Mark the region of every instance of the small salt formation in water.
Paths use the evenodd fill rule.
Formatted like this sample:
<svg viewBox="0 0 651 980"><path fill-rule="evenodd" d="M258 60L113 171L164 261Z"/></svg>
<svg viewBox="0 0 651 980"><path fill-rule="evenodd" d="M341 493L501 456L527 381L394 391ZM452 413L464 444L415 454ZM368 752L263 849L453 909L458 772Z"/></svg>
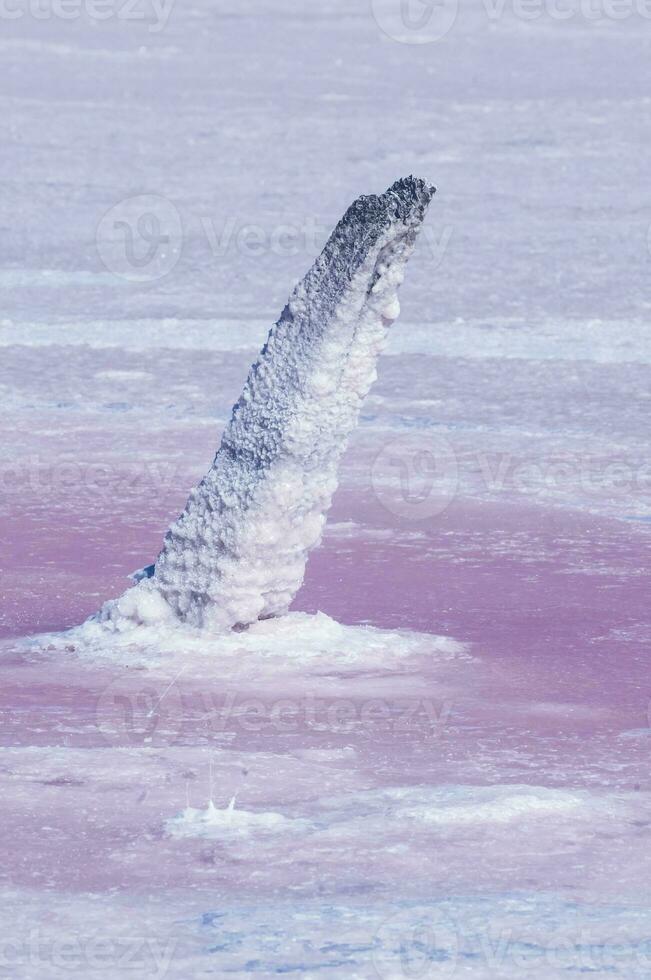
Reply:
<svg viewBox="0 0 651 980"><path fill-rule="evenodd" d="M226 808L217 808L211 798L205 809L188 806L177 816L167 821L165 827L168 834L174 837L194 837L217 838L228 836L247 836L250 832L276 833L295 829L306 821L293 820L274 812L256 812L235 808L236 799L234 795Z"/></svg>

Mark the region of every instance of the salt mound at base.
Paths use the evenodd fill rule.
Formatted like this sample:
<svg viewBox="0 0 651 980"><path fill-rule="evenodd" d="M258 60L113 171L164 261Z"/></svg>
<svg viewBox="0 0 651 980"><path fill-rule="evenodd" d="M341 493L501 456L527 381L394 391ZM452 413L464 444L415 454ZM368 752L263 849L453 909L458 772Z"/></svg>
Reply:
<svg viewBox="0 0 651 980"><path fill-rule="evenodd" d="M115 631L107 624L92 620L65 632L39 635L28 640L29 649L68 651L83 659L136 667L163 668L187 666L198 673L205 672L206 667L238 672L238 676L259 678L261 674L284 672L322 672L325 666L339 673L364 669L391 669L399 661L428 658L438 661L470 659L466 645L447 637L406 630L385 630L365 625L345 625L320 612L313 614L294 612L279 618L256 622L243 632L216 633L176 622L153 625L134 625L127 630Z"/></svg>

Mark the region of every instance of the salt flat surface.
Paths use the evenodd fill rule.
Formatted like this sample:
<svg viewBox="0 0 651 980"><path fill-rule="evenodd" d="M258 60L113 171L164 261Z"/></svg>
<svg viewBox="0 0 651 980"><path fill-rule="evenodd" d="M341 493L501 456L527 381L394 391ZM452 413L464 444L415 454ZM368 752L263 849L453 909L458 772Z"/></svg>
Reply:
<svg viewBox="0 0 651 980"><path fill-rule="evenodd" d="M648 662L650 313L649 79L651 22L636 12L626 17L520 18L510 4L495 18L476 0L462 0L450 31L431 44L402 44L386 34L396 3L192 2L134 19L2 20L0 254L0 426L2 797L0 960L11 977L321 976L338 978L648 976L651 951ZM403 309L344 462L331 517L290 616L220 640L197 631L142 631L111 636L79 623L127 586L126 575L155 558L163 533L209 465L254 353L345 207L360 193L379 191L410 171L431 178L439 189L400 297ZM133 221L144 195L168 238L149 264L125 265L127 243L110 222Z"/></svg>
<svg viewBox="0 0 651 980"><path fill-rule="evenodd" d="M415 322L402 319L399 328L391 332L384 355L414 354L467 359L499 358L521 360L584 361L602 364L630 362L648 364L651 359L651 341L645 320L616 320L582 319L556 320L504 318L468 319L458 317L451 321ZM198 320L170 318L127 320L62 319L45 322L0 321L0 347L85 346L101 350L113 348L141 352L163 349L214 351L244 351L257 353L266 339L270 320L252 318L226 320L214 317Z"/></svg>

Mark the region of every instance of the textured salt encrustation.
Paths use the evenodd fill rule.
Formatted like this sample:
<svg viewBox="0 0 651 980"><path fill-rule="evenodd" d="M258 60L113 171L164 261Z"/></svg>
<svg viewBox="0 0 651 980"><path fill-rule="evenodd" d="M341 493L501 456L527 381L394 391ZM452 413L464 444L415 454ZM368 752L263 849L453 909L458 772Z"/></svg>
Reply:
<svg viewBox="0 0 651 980"><path fill-rule="evenodd" d="M189 806L179 814L166 822L165 829L171 837L191 837L220 838L232 836L245 837L255 833L270 834L288 832L294 833L298 830L310 827L307 821L287 818L280 814L272 811L254 812L237 808L234 796L226 808L217 808L211 798L206 808L194 808Z"/></svg>
<svg viewBox="0 0 651 980"><path fill-rule="evenodd" d="M399 314L397 292L434 188L416 177L399 180L381 196L362 196L348 209L305 279L297 286L251 370L210 471L191 494L183 513L170 528L152 574L100 611L99 618L117 629L178 619L198 628L224 629L286 612L301 584L308 553L319 541L337 481L338 463L357 420L363 400L376 377L376 361L386 339L387 327Z"/></svg>
<svg viewBox="0 0 651 980"><path fill-rule="evenodd" d="M174 671L192 665L192 674L200 674L208 656L212 665L220 661L231 680L274 678L300 670L301 676L318 675L322 687L324 667L334 667L341 676L358 673L361 665L378 670L393 668L398 660L404 664L421 661L441 663L454 660L473 660L467 646L448 637L413 631L379 629L366 625L343 625L322 613L292 612L283 617L257 622L244 632L229 631L208 637L203 630L176 622L141 625L137 631L108 632L103 623L91 619L65 632L39 635L26 641L26 650L47 649L70 652L71 648L80 659L151 668L166 667Z"/></svg>

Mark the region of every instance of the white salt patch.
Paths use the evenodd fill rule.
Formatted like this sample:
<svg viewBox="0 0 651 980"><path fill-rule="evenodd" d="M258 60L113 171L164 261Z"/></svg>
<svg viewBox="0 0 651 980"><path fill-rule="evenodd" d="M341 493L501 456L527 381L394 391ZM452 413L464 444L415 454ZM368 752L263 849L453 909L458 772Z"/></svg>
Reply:
<svg viewBox="0 0 651 980"><path fill-rule="evenodd" d="M616 798L584 790L567 790L524 784L501 784L496 786L456 785L395 787L390 789L362 790L357 794L321 798L316 817L329 837L346 841L356 838L359 832L398 835L426 831L454 833L456 829L478 824L497 829L508 824L520 824L534 820L603 821L605 826L622 821L633 806L640 807L639 794L621 794Z"/></svg>
<svg viewBox="0 0 651 980"><path fill-rule="evenodd" d="M455 787L442 790L431 803L400 809L401 818L429 824L462 824L482 822L505 823L535 817L572 812L585 805L585 799L574 793L542 787L514 786L474 787L469 790Z"/></svg>
<svg viewBox="0 0 651 980"><path fill-rule="evenodd" d="M217 808L211 799L206 809L199 809L188 807L177 816L166 821L165 828L170 836L180 838L195 837L217 839L228 837L244 837L258 832L267 833L281 833L310 827L306 821L290 819L271 811L255 812L236 808L234 796L226 808Z"/></svg>
<svg viewBox="0 0 651 980"><path fill-rule="evenodd" d="M140 370L127 370L110 369L95 372L94 377L99 380L122 381L130 382L131 381L150 381L154 379L154 375L149 372Z"/></svg>
<svg viewBox="0 0 651 980"><path fill-rule="evenodd" d="M323 801L312 815L314 819L290 818L274 812L256 812L236 809L234 797L227 808L216 808L211 800L205 809L186 808L182 813L166 822L166 831L173 836L203 836L218 837L227 834L242 836L256 831L279 832L297 830L352 840L367 831L391 835L403 833L407 824L421 824L423 828L446 825L449 829L470 824L502 825L539 819L593 814L603 808L601 799L588 794L528 785L501 785L496 787L454 786L367 791ZM311 755L311 761L333 761L327 757Z"/></svg>
<svg viewBox="0 0 651 980"><path fill-rule="evenodd" d="M129 617L118 623L91 620L66 632L39 635L25 641L30 649L52 649L71 652L85 659L102 660L130 666L167 667L189 665L196 671L222 672L231 679L235 676L259 678L263 674L272 676L280 671L323 672L324 666L336 671L355 670L360 666L389 669L412 658L425 657L437 662L458 659L471 660L466 645L448 637L403 630L384 630L369 626L344 626L321 612L314 614L294 612L282 617L258 622L241 632L214 633L179 623L170 613L168 622L162 621L156 602L157 596L153 593L146 597L153 605L141 602L138 610L139 624ZM130 590L118 601L133 602L133 594Z"/></svg>

